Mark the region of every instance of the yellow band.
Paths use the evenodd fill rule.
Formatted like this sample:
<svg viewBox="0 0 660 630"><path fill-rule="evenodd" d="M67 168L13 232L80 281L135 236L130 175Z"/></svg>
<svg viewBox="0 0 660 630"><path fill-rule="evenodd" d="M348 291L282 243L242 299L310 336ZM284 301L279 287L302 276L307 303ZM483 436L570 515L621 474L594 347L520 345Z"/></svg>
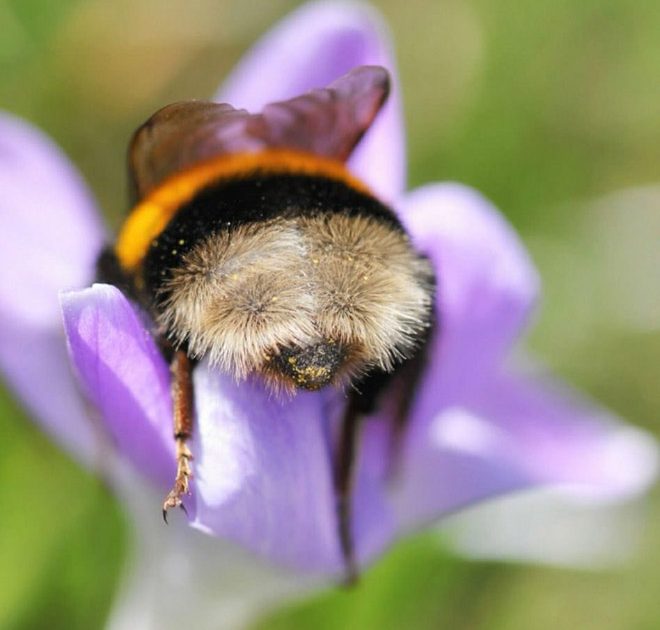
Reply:
<svg viewBox="0 0 660 630"><path fill-rule="evenodd" d="M187 170L169 177L132 210L121 229L115 246L115 252L122 267L129 273L135 272L140 266L152 241L157 238L180 208L189 201L202 189L210 184L224 180L240 178L255 174L295 174L321 176L341 181L360 192L371 194L368 188L350 173L343 163L335 160L301 152L285 149L270 149L257 153L241 153L221 156L198 164Z"/></svg>

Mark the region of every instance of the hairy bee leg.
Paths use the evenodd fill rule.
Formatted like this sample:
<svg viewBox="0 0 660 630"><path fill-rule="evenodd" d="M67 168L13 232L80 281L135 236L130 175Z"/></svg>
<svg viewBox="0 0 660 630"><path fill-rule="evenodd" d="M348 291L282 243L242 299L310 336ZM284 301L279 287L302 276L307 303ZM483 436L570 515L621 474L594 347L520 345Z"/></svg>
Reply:
<svg viewBox="0 0 660 630"><path fill-rule="evenodd" d="M167 511L171 508L179 507L185 512L183 501L184 495L189 494L189 483L192 476L191 460L193 459L192 454L187 445L187 440L191 437L193 424L192 411L193 392L192 377L192 363L184 351L178 350L174 352L170 367L172 378L172 387L174 438L176 443L176 454L177 470L173 486L163 504L163 518L167 523Z"/></svg>
<svg viewBox="0 0 660 630"><path fill-rule="evenodd" d="M339 537L345 568L345 585L351 585L356 583L359 575L355 554L354 541L352 526L352 495L354 466L358 436L360 414L352 398L344 413L339 441L334 480L337 504L338 528Z"/></svg>

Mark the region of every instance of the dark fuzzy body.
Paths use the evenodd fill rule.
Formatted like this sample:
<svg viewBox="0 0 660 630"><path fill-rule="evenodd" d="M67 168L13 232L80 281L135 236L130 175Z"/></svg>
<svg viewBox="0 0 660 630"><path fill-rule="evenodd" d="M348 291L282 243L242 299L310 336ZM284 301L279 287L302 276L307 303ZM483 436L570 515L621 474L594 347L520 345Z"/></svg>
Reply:
<svg viewBox="0 0 660 630"><path fill-rule="evenodd" d="M261 373L275 389L318 389L330 383L347 382L375 370L385 372L414 354L430 324L434 282L428 261L415 252L402 225L391 210L375 198L339 180L323 176L257 173L240 179L219 182L200 191L183 206L150 246L139 270L123 280L152 315L162 335L176 347L184 347L192 358L208 357L211 363L241 379L253 372ZM121 267L117 268L112 282L120 285ZM112 260L104 260L105 272L112 271Z"/></svg>

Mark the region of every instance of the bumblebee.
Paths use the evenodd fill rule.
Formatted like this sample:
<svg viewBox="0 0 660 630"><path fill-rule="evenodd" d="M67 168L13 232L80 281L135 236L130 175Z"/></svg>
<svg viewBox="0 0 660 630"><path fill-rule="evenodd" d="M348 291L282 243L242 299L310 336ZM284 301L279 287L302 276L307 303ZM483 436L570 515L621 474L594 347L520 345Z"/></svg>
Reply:
<svg viewBox="0 0 660 630"><path fill-rule="evenodd" d="M349 575L355 572L350 526L350 484L359 418L375 409L381 392L387 387L395 400L394 423L403 425L431 326L435 283L429 260L416 251L396 214L348 170L345 163L387 98L390 77L383 68L366 66L354 69L329 86L286 101L268 105L257 115L214 102L191 101L172 104L158 111L134 133L129 149L131 209L113 245L105 249L98 261L98 279L118 285L151 316L157 340L171 366L174 430L178 470L162 511L182 506L192 475L192 454L186 444L193 430L193 397L191 373L196 362L205 357L211 366L242 379L257 374L272 390L286 394L332 386L345 389L347 402L334 467L341 543Z"/></svg>

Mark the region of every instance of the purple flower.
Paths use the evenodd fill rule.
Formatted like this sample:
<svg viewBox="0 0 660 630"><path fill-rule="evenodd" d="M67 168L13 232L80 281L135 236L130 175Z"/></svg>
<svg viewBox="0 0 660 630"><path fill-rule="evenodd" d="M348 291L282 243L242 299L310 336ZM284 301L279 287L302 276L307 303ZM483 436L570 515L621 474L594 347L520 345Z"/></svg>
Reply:
<svg viewBox="0 0 660 630"><path fill-rule="evenodd" d="M437 306L443 329L432 341L430 358L414 400L396 477L387 476L388 419L371 417L363 423L355 480L353 526L358 560L365 565L397 538L473 502L523 488L556 485L615 500L643 492L655 474L655 449L650 439L560 385L513 369L507 358L538 300L538 277L519 239L495 208L474 191L458 184L433 184L405 192L405 159L401 110L396 82L390 100L351 158L349 167L397 210L419 250L431 257L439 282ZM79 177L49 140L16 119L0 117L0 231L5 235L0 268L12 273L0 276L0 366L29 409L53 437L91 467L105 444L165 494L173 481L175 466L168 370L141 315L116 287L101 284L77 291L91 280L94 261L105 236L91 199ZM302 571L333 575L343 570L332 481L332 443L342 396L336 392L302 393L287 402L275 401L258 381L236 385L232 378L201 365L195 370L196 431L190 446L195 454L193 495L188 502L193 527L236 542L277 562ZM322 2L303 7L262 39L238 67L215 98L249 110L326 85L356 65L376 64L395 69L379 19L361 5ZM102 422L93 423L68 368L56 297L60 290L67 344L78 381Z"/></svg>

